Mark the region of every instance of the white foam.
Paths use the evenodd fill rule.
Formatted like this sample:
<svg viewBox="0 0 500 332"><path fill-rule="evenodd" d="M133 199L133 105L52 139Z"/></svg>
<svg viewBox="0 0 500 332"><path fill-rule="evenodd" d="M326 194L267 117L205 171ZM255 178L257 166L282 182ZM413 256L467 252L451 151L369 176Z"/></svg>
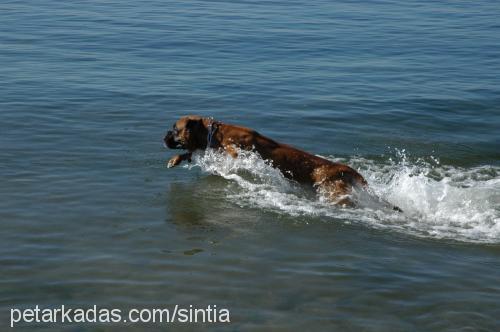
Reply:
<svg viewBox="0 0 500 332"><path fill-rule="evenodd" d="M295 216L321 217L334 222L362 223L377 228L386 228L425 237L442 238L471 242L500 243L500 167L492 166L483 166L466 169L452 166L440 165L437 159L409 161L404 152L400 152L395 160L388 158L377 161L360 157L342 158L327 157L328 159L345 163L357 169L369 182L371 190L378 196L402 209L405 213L399 213L369 204L361 204L362 208L352 209L344 209L331 205L304 188L284 178L282 174L254 153L240 151L238 158L234 159L226 154L210 150L193 156L193 163L190 167L196 166L209 173L219 175L231 181L226 191L227 199L243 207L253 207Z"/></svg>

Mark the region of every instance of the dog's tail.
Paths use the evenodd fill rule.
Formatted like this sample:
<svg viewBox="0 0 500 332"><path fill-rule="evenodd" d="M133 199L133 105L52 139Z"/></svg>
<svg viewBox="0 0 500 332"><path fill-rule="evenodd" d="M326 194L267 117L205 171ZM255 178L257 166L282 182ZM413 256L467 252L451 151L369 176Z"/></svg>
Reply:
<svg viewBox="0 0 500 332"><path fill-rule="evenodd" d="M392 204L389 202L379 197L378 196L379 201L387 208L400 213L403 213L403 210L397 206Z"/></svg>
<svg viewBox="0 0 500 332"><path fill-rule="evenodd" d="M405 212L401 208L389 202L378 195L372 190L367 186L363 186L359 192L357 193L362 195L357 197L363 202L369 206L371 205L372 208L383 208L388 210L392 210L401 213Z"/></svg>
<svg viewBox="0 0 500 332"><path fill-rule="evenodd" d="M404 211L400 208L399 207L394 205L392 208L393 210L398 212L403 213Z"/></svg>

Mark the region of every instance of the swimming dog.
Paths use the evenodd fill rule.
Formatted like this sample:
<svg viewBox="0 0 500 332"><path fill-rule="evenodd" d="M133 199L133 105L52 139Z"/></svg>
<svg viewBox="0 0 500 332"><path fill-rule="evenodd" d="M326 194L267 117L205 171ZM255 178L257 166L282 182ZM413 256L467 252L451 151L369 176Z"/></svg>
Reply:
<svg viewBox="0 0 500 332"><path fill-rule="evenodd" d="M184 149L188 152L173 156L168 163L169 168L179 165L184 161L191 161L192 152L212 148L221 150L236 158L239 149L257 152L263 159L269 161L273 167L278 168L284 176L303 184L311 185L331 202L343 206L355 206L355 202L351 198L351 193L355 187L365 191L368 186L367 181L355 170L349 166L331 161L298 149L286 144L279 143L272 139L262 135L253 129L221 122L199 116L191 115L182 117L173 124L172 130L168 131L164 139L165 145L171 149ZM402 211L398 208L390 206L397 211Z"/></svg>

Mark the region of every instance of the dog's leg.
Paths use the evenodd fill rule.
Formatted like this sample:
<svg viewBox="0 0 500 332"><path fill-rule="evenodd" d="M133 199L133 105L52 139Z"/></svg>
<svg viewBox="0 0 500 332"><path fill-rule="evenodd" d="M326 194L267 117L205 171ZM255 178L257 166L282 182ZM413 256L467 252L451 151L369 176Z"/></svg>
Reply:
<svg viewBox="0 0 500 332"><path fill-rule="evenodd" d="M226 145L224 148L225 151L232 157L236 159L238 157L238 153L236 149L233 145Z"/></svg>
<svg viewBox="0 0 500 332"><path fill-rule="evenodd" d="M180 164L181 164L182 161L186 160L189 162L191 162L191 158L192 154L190 151L189 153L185 153L180 155L176 155L171 158L168 162L167 167L170 168L174 167Z"/></svg>
<svg viewBox="0 0 500 332"><path fill-rule="evenodd" d="M318 192L322 195L329 201L334 204L343 207L352 207L350 208L356 207L356 204L354 203L349 195L350 191L349 187L341 180L337 180L335 181L324 181L318 185Z"/></svg>
<svg viewBox="0 0 500 332"><path fill-rule="evenodd" d="M346 207L355 208L356 206L356 205L352 200L352 199L348 197L345 197L339 200L334 201L333 203L337 205L342 207Z"/></svg>

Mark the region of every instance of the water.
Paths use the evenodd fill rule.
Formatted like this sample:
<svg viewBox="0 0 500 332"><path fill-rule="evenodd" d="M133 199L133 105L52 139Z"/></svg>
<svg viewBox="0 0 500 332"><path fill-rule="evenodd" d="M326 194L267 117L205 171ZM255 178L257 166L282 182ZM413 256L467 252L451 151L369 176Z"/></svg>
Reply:
<svg viewBox="0 0 500 332"><path fill-rule="evenodd" d="M213 304L231 309L232 324L211 326L231 330L293 329L324 330L496 330L500 324L500 135L500 29L497 2L391 1L350 2L259 1L173 2L90 1L76 2L44 1L4 1L0 6L0 219L3 227L0 233L0 324L8 326L8 309L41 306L144 308ZM361 171L375 193L406 211L403 215L368 206L357 210L333 208L305 188L288 181L253 154L243 154L236 161L214 152L196 155L192 164L168 170L165 163L173 153L162 148L162 137L175 119L184 114L199 114L254 128L263 134L333 160L344 162ZM55 327L66 330L163 329L164 325L114 325L68 324ZM44 324L23 324L20 329L54 327ZM181 325L188 331L202 326Z"/></svg>

